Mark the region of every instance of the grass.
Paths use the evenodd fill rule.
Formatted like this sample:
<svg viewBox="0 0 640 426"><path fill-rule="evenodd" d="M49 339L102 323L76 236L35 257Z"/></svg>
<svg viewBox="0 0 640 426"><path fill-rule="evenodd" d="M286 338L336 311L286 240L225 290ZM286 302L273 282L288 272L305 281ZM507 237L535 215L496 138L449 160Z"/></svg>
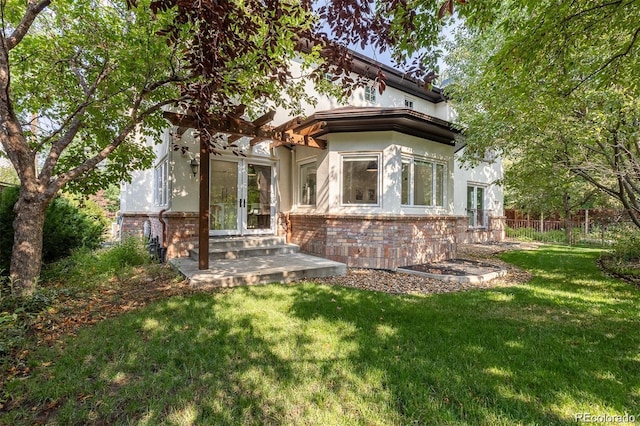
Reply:
<svg viewBox="0 0 640 426"><path fill-rule="evenodd" d="M503 259L534 272L533 281L516 287L428 296L398 296L308 283L239 288L216 293L174 297L88 327L51 348L42 348L30 355L31 376L6 384L10 400L0 418L0 423L101 424L360 424L521 425L575 424L575 414L640 416L640 290L603 275L594 264L600 252L585 248L547 247L535 251L506 253Z"/></svg>

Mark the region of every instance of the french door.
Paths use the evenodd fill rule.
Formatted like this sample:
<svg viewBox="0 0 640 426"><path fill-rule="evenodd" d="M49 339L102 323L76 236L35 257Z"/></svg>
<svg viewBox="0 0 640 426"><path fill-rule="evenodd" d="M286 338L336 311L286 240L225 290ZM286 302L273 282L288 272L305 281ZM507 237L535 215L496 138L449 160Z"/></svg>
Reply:
<svg viewBox="0 0 640 426"><path fill-rule="evenodd" d="M232 235L265 234L273 233L275 228L274 168L272 163L249 160L229 161L216 159L211 161L210 174L210 227L212 235Z"/></svg>

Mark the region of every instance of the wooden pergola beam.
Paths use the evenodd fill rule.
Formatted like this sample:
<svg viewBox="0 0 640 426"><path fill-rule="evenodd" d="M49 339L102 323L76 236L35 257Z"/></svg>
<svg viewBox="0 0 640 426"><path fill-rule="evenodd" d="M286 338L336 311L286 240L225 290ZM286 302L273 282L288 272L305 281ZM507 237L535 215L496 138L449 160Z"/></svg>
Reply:
<svg viewBox="0 0 640 426"><path fill-rule="evenodd" d="M274 128L273 131L276 133L282 133L295 127L299 125L302 121L301 117L296 117Z"/></svg>
<svg viewBox="0 0 640 426"><path fill-rule="evenodd" d="M285 132L286 138L286 142L290 143L291 145L304 146L320 149L326 149L326 142L323 140L317 139L313 137L296 133L290 130Z"/></svg>
<svg viewBox="0 0 640 426"><path fill-rule="evenodd" d="M230 134L227 139L228 144L229 143L232 143L246 136L242 135L234 134Z"/></svg>
<svg viewBox="0 0 640 426"><path fill-rule="evenodd" d="M256 127L257 128L259 128L263 126L272 121L275 115L275 110L271 110L257 119L252 122L252 125Z"/></svg>

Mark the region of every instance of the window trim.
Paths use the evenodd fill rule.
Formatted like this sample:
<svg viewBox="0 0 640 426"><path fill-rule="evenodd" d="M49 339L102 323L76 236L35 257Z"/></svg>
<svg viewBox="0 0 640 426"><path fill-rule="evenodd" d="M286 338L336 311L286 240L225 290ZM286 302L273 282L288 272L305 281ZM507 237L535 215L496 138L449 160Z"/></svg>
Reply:
<svg viewBox="0 0 640 426"><path fill-rule="evenodd" d="M415 110L415 101L413 98L405 96L404 99L404 108L409 108L407 109ZM410 104L410 105L407 104L411 103Z"/></svg>
<svg viewBox="0 0 640 426"><path fill-rule="evenodd" d="M365 85L364 88L364 98L365 102L374 103L378 102L377 101L377 96L375 84L371 84L373 85Z"/></svg>
<svg viewBox="0 0 640 426"><path fill-rule="evenodd" d="M339 187L339 205L342 207L359 207L378 208L382 206L382 197L381 190L382 186L381 182L382 176L382 152L363 152L361 153L348 153L340 154ZM345 161L376 161L378 169L377 168L376 189L376 203L344 203L344 174L345 170L344 165ZM363 198L365 195L363 192Z"/></svg>
<svg viewBox="0 0 640 426"><path fill-rule="evenodd" d="M480 183L468 181L466 185L466 200L465 211L469 219L468 228L471 229L488 229L488 210L486 209L487 203L487 192L488 186ZM473 206L474 216L470 216L469 205L469 188L473 188ZM482 208L478 209L477 204L477 190L481 188L483 192L482 197ZM478 225L478 217L477 215L479 209L482 214L482 221L481 225ZM474 224L470 223L472 218L474 219Z"/></svg>
<svg viewBox="0 0 640 426"><path fill-rule="evenodd" d="M154 206L167 206L169 198L169 166L168 155L162 158L156 165L154 168L154 175L153 180L154 184L153 198L154 196Z"/></svg>
<svg viewBox="0 0 640 426"><path fill-rule="evenodd" d="M401 159L401 180L400 203L402 207L438 208L444 208L447 201L447 163L433 158L416 156L403 155ZM432 164L432 173L431 204L427 205L419 204L415 204L415 162ZM402 166L409 163L409 171L408 204L403 203L402 196L402 187L404 183L402 175ZM442 166L442 204L438 205L437 194L437 184L438 166Z"/></svg>

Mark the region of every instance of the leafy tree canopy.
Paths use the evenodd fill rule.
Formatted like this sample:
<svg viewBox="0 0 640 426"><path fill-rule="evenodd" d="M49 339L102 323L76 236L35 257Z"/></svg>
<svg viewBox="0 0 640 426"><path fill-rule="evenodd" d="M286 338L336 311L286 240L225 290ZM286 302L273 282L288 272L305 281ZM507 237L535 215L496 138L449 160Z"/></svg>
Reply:
<svg viewBox="0 0 640 426"><path fill-rule="evenodd" d="M587 183L590 189L584 191L585 196L595 189L613 197L622 203L639 226L638 213L639 130L637 125L640 112L637 80L632 76L639 71L636 38L638 30L635 20L640 6L637 2L586 3L574 2L565 3L512 1L480 12L468 20L468 26L458 33L448 61L454 82L447 90L456 103L459 124L464 130L469 162L474 163L489 148L497 149L522 170L507 173L507 177L524 180L518 184L542 187L550 185L567 189L566 185L580 179L572 188Z"/></svg>

